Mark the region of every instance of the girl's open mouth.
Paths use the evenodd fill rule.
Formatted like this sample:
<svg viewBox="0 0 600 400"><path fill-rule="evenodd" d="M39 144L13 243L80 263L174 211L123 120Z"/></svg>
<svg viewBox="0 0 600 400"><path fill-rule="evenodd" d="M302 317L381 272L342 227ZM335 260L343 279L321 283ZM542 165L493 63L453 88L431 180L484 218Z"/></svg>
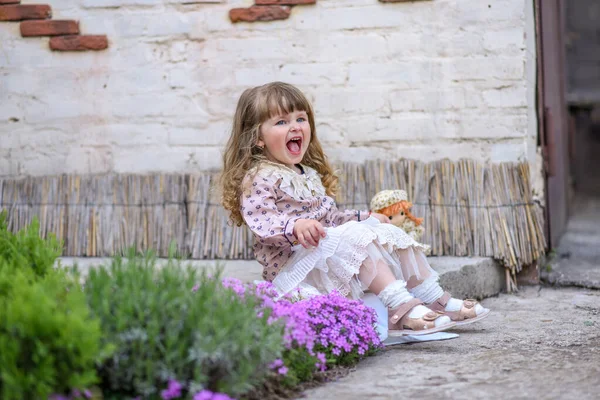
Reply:
<svg viewBox="0 0 600 400"><path fill-rule="evenodd" d="M301 152L302 142L302 138L300 137L296 137L291 139L286 143L286 145L291 154L295 155L299 155Z"/></svg>

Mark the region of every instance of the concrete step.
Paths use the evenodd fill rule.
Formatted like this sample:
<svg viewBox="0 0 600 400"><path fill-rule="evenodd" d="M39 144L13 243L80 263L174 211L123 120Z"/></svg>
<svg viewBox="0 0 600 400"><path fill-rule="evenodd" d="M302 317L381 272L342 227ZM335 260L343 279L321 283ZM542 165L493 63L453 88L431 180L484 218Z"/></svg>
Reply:
<svg viewBox="0 0 600 400"><path fill-rule="evenodd" d="M600 290L600 262L596 261L591 262L583 258L576 257L572 258L566 258L555 260L550 263L550 268L541 270L541 279L551 285L567 287L572 286Z"/></svg>
<svg viewBox="0 0 600 400"><path fill-rule="evenodd" d="M447 256L443 257L427 257L433 269L437 271L440 276L440 285L446 290L452 293L453 297L464 299L467 298L481 299L497 295L501 292L506 290L505 268L492 258L482 257L458 257Z"/></svg>
<svg viewBox="0 0 600 400"><path fill-rule="evenodd" d="M440 282L443 288L458 298L470 298L481 299L497 295L505 289L505 275L504 268L491 258L475 257L428 257L430 264L440 275ZM262 268L259 263L253 260L190 260L183 262L183 265L190 265L196 268L207 268L214 269L218 267L223 268L223 276L236 278L246 282L261 279ZM89 269L99 265L108 265L112 259L107 258L61 257L58 261L64 266L71 266L76 264L83 276L87 275ZM164 265L167 259L158 259L159 265Z"/></svg>
<svg viewBox="0 0 600 400"><path fill-rule="evenodd" d="M567 229L560 241L555 257L549 261L547 267L541 269L541 278L551 284L558 286L574 286L600 290L600 231L600 197L588 196L579 194L575 199Z"/></svg>

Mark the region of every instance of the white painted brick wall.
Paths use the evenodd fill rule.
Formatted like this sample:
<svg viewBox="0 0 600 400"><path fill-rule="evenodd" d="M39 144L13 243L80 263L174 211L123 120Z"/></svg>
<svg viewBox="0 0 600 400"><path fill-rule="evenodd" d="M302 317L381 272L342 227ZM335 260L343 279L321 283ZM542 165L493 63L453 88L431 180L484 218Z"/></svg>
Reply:
<svg viewBox="0 0 600 400"><path fill-rule="evenodd" d="M289 20L249 24L232 24L227 17L230 8L251 6L251 0L207 0L186 4L186 0L51 0L54 19L78 19L83 33L109 35L110 49L101 52L57 53L48 50L47 38L20 38L18 23L0 22L0 175L163 171L182 172L219 168L222 146L226 142L237 97L248 87L280 79L300 86L315 104L318 134L332 160L361 161L376 158L416 158L429 161L446 157L498 161L529 160L539 170L539 158L536 147L535 86L535 49L532 0L442 0L386 4L373 0L318 0L316 5L294 7Z"/></svg>

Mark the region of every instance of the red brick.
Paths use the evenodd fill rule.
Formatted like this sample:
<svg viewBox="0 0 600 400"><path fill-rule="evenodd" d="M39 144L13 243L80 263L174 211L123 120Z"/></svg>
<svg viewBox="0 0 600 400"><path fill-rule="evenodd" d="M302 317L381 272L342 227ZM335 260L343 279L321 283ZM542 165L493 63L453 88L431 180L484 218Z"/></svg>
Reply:
<svg viewBox="0 0 600 400"><path fill-rule="evenodd" d="M254 6L247 8L237 8L231 9L229 15L232 22L244 22L267 21L280 20L287 19L290 15L292 9L288 6Z"/></svg>
<svg viewBox="0 0 600 400"><path fill-rule="evenodd" d="M25 21L21 22L20 27L21 34L23 37L44 36L71 35L75 35L79 34L79 25L77 21L71 20L36 20L34 21Z"/></svg>
<svg viewBox="0 0 600 400"><path fill-rule="evenodd" d="M17 21L33 19L46 19L51 17L51 9L49 5L5 5L0 7L0 21Z"/></svg>
<svg viewBox="0 0 600 400"><path fill-rule="evenodd" d="M316 0L255 0L255 4L258 5L299 5L312 4L316 4Z"/></svg>
<svg viewBox="0 0 600 400"><path fill-rule="evenodd" d="M106 35L70 35L68 36L57 36L50 38L50 49L57 51L75 51L98 50L105 50L108 46L108 41Z"/></svg>
<svg viewBox="0 0 600 400"><path fill-rule="evenodd" d="M0 0L0 5L7 4L16 4L20 3L20 0Z"/></svg>

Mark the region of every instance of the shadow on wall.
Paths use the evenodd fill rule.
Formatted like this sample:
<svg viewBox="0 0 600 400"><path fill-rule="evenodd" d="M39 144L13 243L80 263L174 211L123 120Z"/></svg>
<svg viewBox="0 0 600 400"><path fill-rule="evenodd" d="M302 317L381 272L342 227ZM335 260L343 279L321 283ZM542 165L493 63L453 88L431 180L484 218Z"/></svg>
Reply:
<svg viewBox="0 0 600 400"><path fill-rule="evenodd" d="M596 196L600 196L600 157L597 156L600 154L600 106L598 104L591 108L580 108L572 112L575 122L574 141L574 145L572 157L572 167L575 191L579 193L590 194Z"/></svg>

